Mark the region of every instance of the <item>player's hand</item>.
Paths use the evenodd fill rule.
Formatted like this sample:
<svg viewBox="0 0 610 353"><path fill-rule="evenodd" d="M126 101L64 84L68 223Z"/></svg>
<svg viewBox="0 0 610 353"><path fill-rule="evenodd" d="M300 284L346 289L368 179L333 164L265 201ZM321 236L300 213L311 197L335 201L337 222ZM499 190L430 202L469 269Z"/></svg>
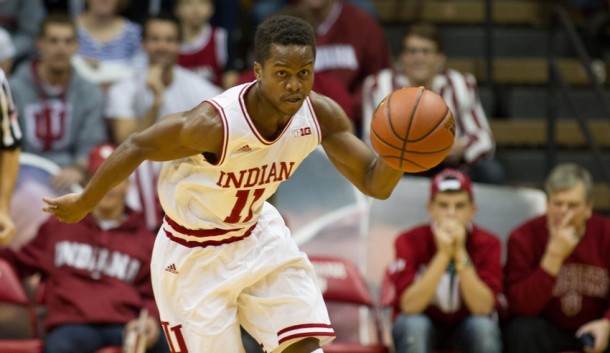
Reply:
<svg viewBox="0 0 610 353"><path fill-rule="evenodd" d="M81 200L81 195L73 193L71 194L67 194L54 199L43 197L42 199L47 205L43 206L42 210L53 215L63 222L70 223L75 223L81 220L89 213L91 209L86 207Z"/></svg>
<svg viewBox="0 0 610 353"><path fill-rule="evenodd" d="M56 175L52 177L51 182L51 186L54 190L59 191L63 191L70 190L71 187L82 183L84 179L83 173L78 169L74 167L65 167Z"/></svg>
<svg viewBox="0 0 610 353"><path fill-rule="evenodd" d="M584 334L587 333L591 334L595 340L595 344L592 348L590 347L585 347L583 352L590 353L600 353L605 351L608 345L608 340L610 333L610 322L606 319L602 319L598 320L592 321L582 326L578 329L576 333L576 337L579 337Z"/></svg>
<svg viewBox="0 0 610 353"><path fill-rule="evenodd" d="M5 246L9 244L16 234L16 228L13 222L8 213L0 211L0 246Z"/></svg>
<svg viewBox="0 0 610 353"><path fill-rule="evenodd" d="M555 221L550 219L548 224L549 232L549 239L546 250L550 254L559 257L562 261L569 256L577 245L580 239L580 238L576 232L575 226L571 223L574 213L573 211L569 211L560 219Z"/></svg>

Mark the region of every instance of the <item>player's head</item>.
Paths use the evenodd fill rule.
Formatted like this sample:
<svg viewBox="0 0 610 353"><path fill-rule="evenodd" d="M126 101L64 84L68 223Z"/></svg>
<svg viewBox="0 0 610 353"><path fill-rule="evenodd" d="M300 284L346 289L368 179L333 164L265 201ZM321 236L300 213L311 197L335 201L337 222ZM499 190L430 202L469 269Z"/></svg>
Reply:
<svg viewBox="0 0 610 353"><path fill-rule="evenodd" d="M170 67L176 62L179 51L181 39L181 28L178 19L171 14L164 12L154 16L148 17L143 24L142 41L142 45L147 54L150 65L161 65L166 67Z"/></svg>
<svg viewBox="0 0 610 353"><path fill-rule="evenodd" d="M556 166L550 173L545 182L545 190L547 194L547 218L550 225L558 225L565 217L571 213L571 219L569 224L575 226L580 235L585 228L586 220L591 216L593 207L592 198L592 178L589 172L585 168L573 163L564 163Z"/></svg>
<svg viewBox="0 0 610 353"><path fill-rule="evenodd" d="M100 213L108 218L113 212L122 211L125 205L127 192L130 184L129 179L125 179L110 190L95 207L94 213ZM88 157L87 166L88 177L91 178L109 156L113 153L116 148L115 144L103 143L91 149Z"/></svg>
<svg viewBox="0 0 610 353"><path fill-rule="evenodd" d="M445 57L439 29L433 24L425 22L412 24L403 37L400 58L401 64L406 75L409 79L412 86L426 85L430 83L434 77L445 65Z"/></svg>
<svg viewBox="0 0 610 353"><path fill-rule="evenodd" d="M174 7L174 12L183 25L194 28L198 28L207 24L214 13L214 5L212 0L176 0Z"/></svg>
<svg viewBox="0 0 610 353"><path fill-rule="evenodd" d="M71 59L78 49L77 32L76 25L69 15L61 13L52 13L45 18L40 25L36 42L37 49L40 62L44 64L45 68L59 73L67 70L71 70Z"/></svg>
<svg viewBox="0 0 610 353"><path fill-rule="evenodd" d="M476 203L475 205L471 180L467 175L460 171L455 169L444 169L432 178L430 189L430 199L428 205L428 211L433 221L436 222L446 218L452 218L467 226L471 223L476 213Z"/></svg>
<svg viewBox="0 0 610 353"><path fill-rule="evenodd" d="M292 115L300 108L304 100L309 94L313 86L314 76L313 72L316 52L315 45L315 33L312 26L303 20L292 16L276 15L269 18L258 26L255 37L255 56L254 71L258 86L265 98L271 102L280 113Z"/></svg>

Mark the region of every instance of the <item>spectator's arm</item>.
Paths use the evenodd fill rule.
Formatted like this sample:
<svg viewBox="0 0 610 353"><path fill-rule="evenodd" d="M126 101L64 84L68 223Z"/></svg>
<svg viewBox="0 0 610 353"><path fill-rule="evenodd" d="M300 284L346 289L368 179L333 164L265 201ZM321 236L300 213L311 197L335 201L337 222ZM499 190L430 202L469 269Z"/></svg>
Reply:
<svg viewBox="0 0 610 353"><path fill-rule="evenodd" d="M553 287L557 278L544 271L540 265L540 260L533 252L532 246L525 241L527 237L517 231L510 236L508 241L507 256L507 260L505 268L505 287L509 306L512 312L521 315L538 315L545 307L551 298Z"/></svg>
<svg viewBox="0 0 610 353"><path fill-rule="evenodd" d="M460 288L465 304L473 315L489 315L495 308L497 294L501 291L502 276L501 257L501 246L499 240L490 244L486 248L478 249L481 253L485 255L484 261L476 264L464 266L458 274L460 281ZM467 254L462 253L456 256L456 262L465 261Z"/></svg>
<svg viewBox="0 0 610 353"><path fill-rule="evenodd" d="M457 99L462 101L456 102L456 106L460 108L459 115L454 118L459 119L459 124L462 129L462 143L465 144L463 158L466 163L473 163L479 159L493 154L495 148L495 144L486 115L483 108L476 90L476 79L470 74L464 74L465 87L460 87L456 81L455 86L456 91L461 90L465 90L462 92L456 92Z"/></svg>

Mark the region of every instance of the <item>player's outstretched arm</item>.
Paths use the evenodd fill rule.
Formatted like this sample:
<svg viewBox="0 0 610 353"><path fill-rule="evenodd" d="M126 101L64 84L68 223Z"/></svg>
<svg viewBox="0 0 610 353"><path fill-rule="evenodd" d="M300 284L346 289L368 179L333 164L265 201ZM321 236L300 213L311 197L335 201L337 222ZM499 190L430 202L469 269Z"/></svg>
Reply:
<svg viewBox="0 0 610 353"><path fill-rule="evenodd" d="M42 198L46 205L42 210L54 215L60 220L71 223L77 222L93 209L106 193L110 189L129 176L144 160L165 161L182 158L205 152L220 153L223 139L222 124L215 109L207 103L203 103L190 111L173 114L163 118L153 125L143 131L133 134L126 140L107 158L88 183L81 194L69 194L54 199Z"/></svg>
<svg viewBox="0 0 610 353"><path fill-rule="evenodd" d="M390 196L394 188L402 176L403 172L392 168L382 161L370 147L353 134L350 121L343 109L330 98L311 92L311 98L322 129L322 146L331 161L339 171L343 175L362 192L369 196L381 199L385 199Z"/></svg>

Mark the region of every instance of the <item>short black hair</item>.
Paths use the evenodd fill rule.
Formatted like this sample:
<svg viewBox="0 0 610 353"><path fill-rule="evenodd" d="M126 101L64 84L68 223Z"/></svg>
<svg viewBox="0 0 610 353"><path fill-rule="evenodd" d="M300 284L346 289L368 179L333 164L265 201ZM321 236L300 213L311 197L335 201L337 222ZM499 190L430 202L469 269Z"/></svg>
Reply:
<svg viewBox="0 0 610 353"><path fill-rule="evenodd" d="M178 18L171 13L166 11L162 11L158 14L146 17L142 25L142 40L145 40L147 36L148 29L147 29L149 22L156 21L170 22L170 23L174 24L177 30L178 35L178 39L181 43L182 39L182 26L181 26Z"/></svg>
<svg viewBox="0 0 610 353"><path fill-rule="evenodd" d="M73 31L75 38L77 35L77 26L75 22L71 16L64 12L52 12L47 15L42 21L39 26L37 36L40 39L46 36L47 27L51 25L56 25L69 26Z"/></svg>
<svg viewBox="0 0 610 353"><path fill-rule="evenodd" d="M313 49L314 57L316 50L315 43L316 39L314 29L310 24L303 20L293 16L283 15L273 15L261 23L256 30L255 39L255 60L261 64L268 58L271 45L276 44L284 46L290 45L309 46Z"/></svg>

